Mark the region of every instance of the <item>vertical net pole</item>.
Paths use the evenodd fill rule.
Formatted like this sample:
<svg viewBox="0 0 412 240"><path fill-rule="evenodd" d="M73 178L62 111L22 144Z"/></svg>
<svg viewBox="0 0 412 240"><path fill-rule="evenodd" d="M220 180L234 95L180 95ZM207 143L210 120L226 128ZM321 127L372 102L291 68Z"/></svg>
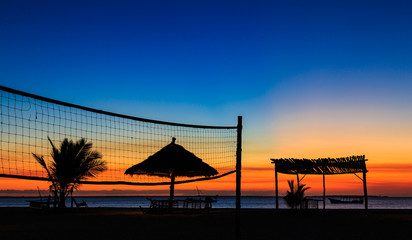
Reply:
<svg viewBox="0 0 412 240"><path fill-rule="evenodd" d="M363 170L363 180L364 194L365 208L367 211L368 207L368 200L367 189L366 174L367 170L366 169L366 164Z"/></svg>
<svg viewBox="0 0 412 240"><path fill-rule="evenodd" d="M277 211L279 209L278 200L278 174L276 166L276 163L275 165L275 189L276 203L276 207Z"/></svg>
<svg viewBox="0 0 412 240"><path fill-rule="evenodd" d="M242 116L238 116L237 135L237 139L236 160L236 231L236 239L239 240L241 239L240 213L241 203L241 155L242 147L241 149L242 139Z"/></svg>
<svg viewBox="0 0 412 240"><path fill-rule="evenodd" d="M238 116L237 135L237 142L236 161L236 210L240 212L241 204L241 165L242 139L242 116Z"/></svg>

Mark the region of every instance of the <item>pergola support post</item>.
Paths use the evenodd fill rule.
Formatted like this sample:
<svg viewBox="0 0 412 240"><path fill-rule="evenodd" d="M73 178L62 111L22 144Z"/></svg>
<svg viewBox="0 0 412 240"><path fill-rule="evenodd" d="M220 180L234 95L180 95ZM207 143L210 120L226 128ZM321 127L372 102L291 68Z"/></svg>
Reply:
<svg viewBox="0 0 412 240"><path fill-rule="evenodd" d="M326 201L326 196L325 198L326 194L325 181L325 173L323 173L323 208L325 211Z"/></svg>

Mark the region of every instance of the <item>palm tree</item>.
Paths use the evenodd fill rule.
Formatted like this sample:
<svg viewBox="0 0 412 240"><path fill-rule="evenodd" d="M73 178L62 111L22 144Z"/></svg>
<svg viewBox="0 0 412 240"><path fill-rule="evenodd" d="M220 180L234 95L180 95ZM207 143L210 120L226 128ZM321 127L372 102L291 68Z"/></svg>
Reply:
<svg viewBox="0 0 412 240"><path fill-rule="evenodd" d="M304 192L309 189L310 189L310 187L306 187L305 189L306 184L296 185L298 186L295 185L293 180L288 180L290 191L287 191L286 195L284 198L287 204L290 208L295 209L299 208L300 204L304 198Z"/></svg>
<svg viewBox="0 0 412 240"><path fill-rule="evenodd" d="M96 151L91 151L92 143L87 143L85 139L83 138L74 143L74 142L65 138L61 144L60 149L56 148L52 141L48 137L48 139L52 147L51 155L52 159L47 165L43 157L32 153L37 162L46 170L50 183L51 181L50 191L54 194L55 200L57 200L59 208L65 208L65 201L67 196L79 187L81 181L83 181L91 177L95 177L99 173L106 170L106 162L100 159L103 157Z"/></svg>

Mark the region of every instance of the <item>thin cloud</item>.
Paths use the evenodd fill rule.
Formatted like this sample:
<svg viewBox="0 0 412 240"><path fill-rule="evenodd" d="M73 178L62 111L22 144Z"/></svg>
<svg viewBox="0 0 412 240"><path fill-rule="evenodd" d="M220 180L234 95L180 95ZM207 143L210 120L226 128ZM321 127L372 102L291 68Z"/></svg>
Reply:
<svg viewBox="0 0 412 240"><path fill-rule="evenodd" d="M367 169L368 167L369 172L381 173L385 173L392 172L401 173L412 172L412 164L411 164L405 163L407 164L367 164Z"/></svg>

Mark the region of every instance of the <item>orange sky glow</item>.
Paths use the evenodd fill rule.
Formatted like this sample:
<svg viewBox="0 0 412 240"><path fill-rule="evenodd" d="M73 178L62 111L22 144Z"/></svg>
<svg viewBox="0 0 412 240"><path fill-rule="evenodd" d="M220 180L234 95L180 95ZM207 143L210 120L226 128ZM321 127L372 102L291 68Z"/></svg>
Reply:
<svg viewBox="0 0 412 240"><path fill-rule="evenodd" d="M369 195L391 196L409 196L412 191L412 179L409 177L412 173L412 164L395 164L388 167L384 164L373 164L367 163L368 172L367 176L368 192ZM244 196L264 195L265 196L274 196L275 183L274 182L274 167L268 162L269 166L261 167L249 167L245 166L242 170L242 190ZM184 195L188 192L179 193L180 190L186 190L193 194L197 194L196 188L201 190L203 194L213 193L219 195L234 195L235 185L235 174L215 180L176 185L176 191L177 195ZM155 190L152 195L168 195L169 186L139 186L117 185L82 185L78 194L93 195L110 195L112 190L132 190L136 193L125 192L124 195L150 195L146 192ZM363 194L363 186L361 181L353 174L326 176L326 190L328 195L359 195ZM24 180L5 178L0 178L1 191L10 189L19 190L35 189L47 190L49 185L47 182L41 181ZM312 175L307 175L301 182L311 188L307 191L307 195L317 196L322 194L322 176ZM287 184L287 180L296 180L296 175L279 174L279 194L283 195L288 188ZM17 195L15 194L8 194L0 192L0 196ZM123 194L120 192L116 192L116 195ZM17 193L20 197L23 193ZM159 189L164 191L159 193ZM109 191L107 192L98 192L100 191ZM358 176L363 177L360 173Z"/></svg>

